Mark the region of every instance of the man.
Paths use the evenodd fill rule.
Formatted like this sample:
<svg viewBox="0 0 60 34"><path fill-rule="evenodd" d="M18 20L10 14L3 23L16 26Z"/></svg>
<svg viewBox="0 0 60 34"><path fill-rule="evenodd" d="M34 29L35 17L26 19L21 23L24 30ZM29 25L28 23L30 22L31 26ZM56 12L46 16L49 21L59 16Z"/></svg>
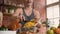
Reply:
<svg viewBox="0 0 60 34"><path fill-rule="evenodd" d="M14 12L13 16L16 16L21 19L21 22L20 22L22 25L23 27L25 23L24 21L30 21L36 18L38 21L36 21L40 23L40 15L38 11L34 9L33 8L33 1L35 0L25 0L24 7L23 9L19 8L17 8L15 14Z"/></svg>

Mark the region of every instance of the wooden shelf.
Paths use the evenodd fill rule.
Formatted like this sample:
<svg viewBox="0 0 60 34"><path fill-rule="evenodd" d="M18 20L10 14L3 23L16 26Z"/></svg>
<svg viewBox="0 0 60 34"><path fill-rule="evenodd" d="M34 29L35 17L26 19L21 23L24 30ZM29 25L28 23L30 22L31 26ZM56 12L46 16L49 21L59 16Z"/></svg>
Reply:
<svg viewBox="0 0 60 34"><path fill-rule="evenodd" d="M1 10L5 16L6 14L4 14L6 11L8 12L8 15L11 9L15 10L16 8L23 8L23 6L22 5L20 5L22 3L20 2L20 4L19 4L19 1L16 1L17 2L17 4L15 3L15 0L13 0L13 1L12 0L1 0L0 7L1 7ZM12 1L12 2L11 2Z"/></svg>
<svg viewBox="0 0 60 34"><path fill-rule="evenodd" d="M20 8L22 7L12 5L2 4L0 4L0 6L9 7Z"/></svg>

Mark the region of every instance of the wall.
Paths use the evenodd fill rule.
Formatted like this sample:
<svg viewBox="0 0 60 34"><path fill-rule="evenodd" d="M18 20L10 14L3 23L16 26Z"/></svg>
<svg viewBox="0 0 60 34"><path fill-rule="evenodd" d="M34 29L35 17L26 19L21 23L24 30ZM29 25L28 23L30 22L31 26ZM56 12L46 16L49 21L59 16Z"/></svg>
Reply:
<svg viewBox="0 0 60 34"><path fill-rule="evenodd" d="M34 8L39 11L41 20L44 21L46 20L46 7L45 9L46 2L45 1L47 0L34 0Z"/></svg>

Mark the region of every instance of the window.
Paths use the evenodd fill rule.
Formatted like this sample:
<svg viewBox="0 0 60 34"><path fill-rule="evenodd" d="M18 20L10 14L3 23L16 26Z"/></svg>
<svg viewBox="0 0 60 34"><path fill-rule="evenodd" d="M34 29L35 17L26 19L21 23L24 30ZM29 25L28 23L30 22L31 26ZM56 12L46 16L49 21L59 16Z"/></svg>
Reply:
<svg viewBox="0 0 60 34"><path fill-rule="evenodd" d="M59 0L47 0L47 4L48 6L51 5L53 6L47 7L47 17L50 22L49 25L52 27L57 27L59 23L59 4L54 5L53 3L59 2Z"/></svg>
<svg viewBox="0 0 60 34"><path fill-rule="evenodd" d="M46 3L47 1L47 5L60 1L58 0L47 0Z"/></svg>

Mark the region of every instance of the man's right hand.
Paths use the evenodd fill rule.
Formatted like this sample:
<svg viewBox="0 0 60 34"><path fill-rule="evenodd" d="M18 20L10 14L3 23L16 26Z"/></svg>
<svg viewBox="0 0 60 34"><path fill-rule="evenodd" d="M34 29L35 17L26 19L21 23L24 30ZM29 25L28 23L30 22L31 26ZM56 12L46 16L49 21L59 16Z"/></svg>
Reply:
<svg viewBox="0 0 60 34"><path fill-rule="evenodd" d="M25 21L25 17L22 15L21 14L18 18L22 21Z"/></svg>

